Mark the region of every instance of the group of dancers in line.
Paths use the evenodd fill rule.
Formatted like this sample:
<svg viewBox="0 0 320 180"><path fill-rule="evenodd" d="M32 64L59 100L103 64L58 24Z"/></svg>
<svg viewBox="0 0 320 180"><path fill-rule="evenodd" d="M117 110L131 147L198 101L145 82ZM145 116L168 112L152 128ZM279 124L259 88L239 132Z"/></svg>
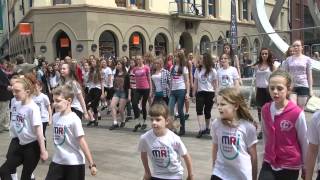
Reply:
<svg viewBox="0 0 320 180"><path fill-rule="evenodd" d="M151 129L143 134L137 144L144 170L144 180L182 179L187 176L188 180L197 179L197 175L193 172L191 157L180 137L185 134L185 118L183 107L190 94L195 102L199 129L198 137L209 133L212 137L212 180L227 179L291 180L299 178L299 170L304 179L312 179L320 141L320 113L316 112L313 116L308 129L303 108L308 96L312 95L311 59L303 54L303 43L299 40L295 40L291 48L292 52L278 69L274 66L271 50L262 48L257 62L251 66L255 69L256 87L256 98L261 129L257 138L257 125L240 90L239 61L228 44L224 45L224 53L219 57L219 61L215 66L211 54L205 53L195 61L186 60L183 50L168 59L137 56L133 59L122 59L115 62L115 73L109 61L92 57L81 65L68 59L52 65L47 81L49 96L41 92L44 86L43 77L45 70L26 72L11 77L9 88L14 96L11 101L11 116L10 131L11 139L5 161L0 168L0 179L5 180L17 179L16 168L22 164L21 180L29 180L40 159L47 160L48 154L46 149L45 134L47 125L52 124L54 151L47 175L45 180L74 179L85 179L85 159L86 157L92 175L97 175L97 168L85 139L81 121L82 117L89 120L88 125L97 125L99 100L106 101L112 112L113 123L109 130L117 129L125 126L125 107L132 105L136 122L133 131L147 128L146 122L147 116L146 103L152 99L149 111ZM264 137L264 153L261 170L258 177L256 139ZM172 131L176 103L180 121L180 133ZM217 103L218 117L214 117L210 125L211 112L215 98ZM84 96L78 71L83 68L83 83L86 95ZM185 160L188 175L184 175L181 157ZM141 100L142 114L141 119L139 105ZM148 163L151 162L152 171Z"/></svg>

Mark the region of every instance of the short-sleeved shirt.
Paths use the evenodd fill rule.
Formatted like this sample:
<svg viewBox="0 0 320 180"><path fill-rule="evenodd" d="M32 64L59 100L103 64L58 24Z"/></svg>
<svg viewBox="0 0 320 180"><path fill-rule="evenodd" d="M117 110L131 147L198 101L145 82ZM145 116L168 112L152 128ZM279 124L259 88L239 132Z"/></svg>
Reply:
<svg viewBox="0 0 320 180"><path fill-rule="evenodd" d="M239 79L240 78L238 72L236 68L232 66L228 66L230 67L226 69L222 68L218 69L217 74L219 84L219 88L235 87L234 86L234 81Z"/></svg>
<svg viewBox="0 0 320 180"><path fill-rule="evenodd" d="M238 127L231 127L224 125L220 119L215 119L212 125L211 131L212 139L213 144L218 144L217 158L216 158L212 174L217 176L222 179L239 180L252 180L252 171L251 158L248 152L248 148L257 143L256 130L253 124L249 122L244 120L240 120Z"/></svg>
<svg viewBox="0 0 320 180"><path fill-rule="evenodd" d="M36 133L35 126L42 126L42 124L40 110L37 104L32 100L31 101L31 102L27 104L19 106L16 117L16 121L12 121L14 128L15 133L19 139L19 143L22 145L25 145L35 141L37 141L37 137Z"/></svg>
<svg viewBox="0 0 320 180"><path fill-rule="evenodd" d="M201 70L197 69L195 70L194 79L197 80L198 86L197 92L203 91L210 92L214 92L214 86L213 88L212 83L216 78L217 80L217 74L216 70L212 68L212 70L208 73L210 74L205 75L206 71L203 67Z"/></svg>
<svg viewBox="0 0 320 180"><path fill-rule="evenodd" d="M74 81L69 81L64 84L67 84L71 85L74 93L74 97L71 103L71 107L75 108L75 109L80 111L83 112L83 110L79 100L77 97L78 94L82 94L82 89L80 85L77 81L73 80Z"/></svg>
<svg viewBox="0 0 320 180"><path fill-rule="evenodd" d="M180 137L173 133L172 131L168 130L164 136L158 137L154 134L153 130L151 129L141 136L138 148L139 152L147 152L148 156L150 159L153 168L152 177L155 177L163 179L183 179L183 168L180 157L186 155L187 151L185 146L181 140Z"/></svg>
<svg viewBox="0 0 320 180"><path fill-rule="evenodd" d="M10 121L11 119L9 131L10 131L10 137L14 138L17 137L17 134L14 128L14 123L15 125L16 118L18 111L18 110L21 105L21 101L17 101L15 97L11 99L10 108L11 116Z"/></svg>
<svg viewBox="0 0 320 180"><path fill-rule="evenodd" d="M150 68L146 65L142 66L144 67L135 67L133 70L134 75L135 73L136 84L136 88L139 89L150 89L150 86L148 77L150 74Z"/></svg>
<svg viewBox="0 0 320 180"><path fill-rule="evenodd" d="M313 114L311 122L310 122L307 130L307 134L309 143L314 144L319 146L320 144L320 111L317 111L317 112ZM320 153L318 153L317 160L317 164L319 171L320 169Z"/></svg>
<svg viewBox="0 0 320 180"><path fill-rule="evenodd" d="M83 153L80 147L79 141L79 137L84 135L84 131L82 127L81 121L77 115L73 111L65 115L61 115L60 113L55 113L53 116L53 139L55 151L53 156L52 161L58 164L67 165L78 165L85 164L85 158Z"/></svg>
<svg viewBox="0 0 320 180"><path fill-rule="evenodd" d="M171 80L172 78L172 83L171 90L175 90L186 89L185 79L185 75L188 79L189 78L188 76L189 72L187 67L183 67L182 72L182 74L179 74L178 72L179 66L174 66L171 71L172 76Z"/></svg>
<svg viewBox="0 0 320 180"><path fill-rule="evenodd" d="M48 107L50 104L50 102L48 96L42 93L40 93L40 94L36 96L36 95L32 97L34 101L38 106L40 108L41 118L42 122L48 122L49 120L49 116Z"/></svg>
<svg viewBox="0 0 320 180"><path fill-rule="evenodd" d="M309 87L309 85L307 75L312 69L311 62L311 58L307 56L303 55L301 57L297 57L291 56L286 59L286 61L284 61L282 66L284 70L288 71L292 77L293 79L294 88L295 87Z"/></svg>

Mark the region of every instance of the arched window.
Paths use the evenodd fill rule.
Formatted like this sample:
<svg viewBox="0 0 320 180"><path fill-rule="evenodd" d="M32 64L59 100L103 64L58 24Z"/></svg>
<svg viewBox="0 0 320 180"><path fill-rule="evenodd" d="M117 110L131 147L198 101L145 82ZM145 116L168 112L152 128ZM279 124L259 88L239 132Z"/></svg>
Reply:
<svg viewBox="0 0 320 180"><path fill-rule="evenodd" d="M131 57L137 55L144 55L145 51L145 40L142 34L138 32L134 32L130 37L129 42L129 56Z"/></svg>
<svg viewBox="0 0 320 180"><path fill-rule="evenodd" d="M204 54L204 53L209 51L210 44L210 40L208 36L204 35L204 37L203 35L200 41L200 54Z"/></svg>
<svg viewBox="0 0 320 180"><path fill-rule="evenodd" d="M118 50L117 52L118 46L117 38L113 32L109 31L105 31L100 35L99 40L99 53L100 57L103 57L108 58L113 56L117 56L118 54Z"/></svg>
<svg viewBox="0 0 320 180"><path fill-rule="evenodd" d="M167 37L162 33L160 33L156 36L154 44L155 50L155 55L157 56L162 55L166 56L167 54Z"/></svg>

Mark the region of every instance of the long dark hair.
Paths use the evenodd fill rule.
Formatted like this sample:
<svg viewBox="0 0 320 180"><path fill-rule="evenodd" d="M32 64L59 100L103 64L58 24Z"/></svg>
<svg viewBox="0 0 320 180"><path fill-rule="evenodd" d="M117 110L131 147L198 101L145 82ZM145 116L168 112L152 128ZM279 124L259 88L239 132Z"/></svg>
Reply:
<svg viewBox="0 0 320 180"><path fill-rule="evenodd" d="M232 45L229 43L225 43L223 46L223 54L227 54L224 52L224 47L227 46L230 48L230 51L228 55L230 56L230 63L228 64L232 64L230 65L235 66L234 61L235 54L232 48Z"/></svg>
<svg viewBox="0 0 320 180"><path fill-rule="evenodd" d="M183 70L186 65L186 61L184 53L180 52L178 52L177 57L179 60L179 65L178 63L179 67L177 73L178 74L180 75L183 74Z"/></svg>
<svg viewBox="0 0 320 180"><path fill-rule="evenodd" d="M69 73L68 78L72 80L74 80L78 82L79 82L78 77L76 73L76 64L64 62L62 65L65 64L67 64L69 69ZM61 75L61 80L63 84L66 83L66 78L62 76Z"/></svg>
<svg viewBox="0 0 320 180"><path fill-rule="evenodd" d="M198 67L199 71L202 69L203 66L205 69L205 76L209 76L207 75L212 71L213 63L211 54L207 53L205 53L202 55L203 57L202 56L203 60L203 64Z"/></svg>
<svg viewBox="0 0 320 180"><path fill-rule="evenodd" d="M89 63L90 67L89 76L89 81L91 81L95 83L99 83L97 82L101 81L101 71L100 60L98 58L94 58L94 59L96 62L96 63L95 67L92 66L92 62L90 60Z"/></svg>
<svg viewBox="0 0 320 180"><path fill-rule="evenodd" d="M125 75L127 74L126 65L125 61L123 60L118 60L116 63L118 64L119 62L122 66L122 70L124 76ZM116 68L115 76L118 76L119 72L118 68L117 70Z"/></svg>
<svg viewBox="0 0 320 180"><path fill-rule="evenodd" d="M266 48L261 48L259 55L258 61L252 66L254 66L259 65L263 63L262 52L263 51L267 50L268 52L267 63L271 71L273 71L274 67L274 62L272 53L270 49Z"/></svg>

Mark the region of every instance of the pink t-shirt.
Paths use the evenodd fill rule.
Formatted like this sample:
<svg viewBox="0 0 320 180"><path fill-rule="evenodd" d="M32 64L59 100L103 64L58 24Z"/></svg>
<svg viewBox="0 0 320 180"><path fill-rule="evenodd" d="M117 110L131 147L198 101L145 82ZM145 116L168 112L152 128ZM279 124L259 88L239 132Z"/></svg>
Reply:
<svg viewBox="0 0 320 180"><path fill-rule="evenodd" d="M139 89L150 89L150 87L148 77L150 74L150 68L148 66L144 65L143 67L135 67L133 71L134 75L135 73L136 84L136 88Z"/></svg>

